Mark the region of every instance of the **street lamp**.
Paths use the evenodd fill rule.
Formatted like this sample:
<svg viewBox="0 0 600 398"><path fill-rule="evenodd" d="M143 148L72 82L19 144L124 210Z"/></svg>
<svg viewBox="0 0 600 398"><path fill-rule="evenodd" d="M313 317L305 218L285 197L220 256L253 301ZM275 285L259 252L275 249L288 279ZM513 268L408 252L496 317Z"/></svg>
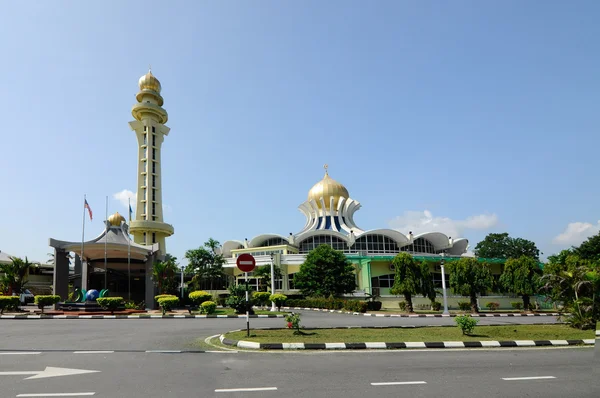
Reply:
<svg viewBox="0 0 600 398"><path fill-rule="evenodd" d="M444 309L443 312L444 315L449 315L448 307L447 303L447 299L446 286L445 277L444 262L445 252L442 252L441 255L442 258L440 263L441 267L442 284L443 294Z"/></svg>
<svg viewBox="0 0 600 398"><path fill-rule="evenodd" d="M270 263L271 269L271 294L275 294L275 284L274 265L274 255L275 254L271 253L271 265ZM277 311L276 305L275 305L274 301L271 301L272 305L271 310L273 312Z"/></svg>

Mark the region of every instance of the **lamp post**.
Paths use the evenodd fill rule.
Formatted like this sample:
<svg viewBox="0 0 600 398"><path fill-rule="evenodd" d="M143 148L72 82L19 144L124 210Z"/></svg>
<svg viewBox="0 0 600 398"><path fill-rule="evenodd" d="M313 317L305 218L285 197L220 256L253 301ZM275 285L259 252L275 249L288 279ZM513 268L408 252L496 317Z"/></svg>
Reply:
<svg viewBox="0 0 600 398"><path fill-rule="evenodd" d="M442 258L440 263L441 267L442 284L443 294L443 301L444 307L443 314L445 315L449 315L448 307L447 302L447 296L445 278L444 262L445 252L442 252L441 255Z"/></svg>
<svg viewBox="0 0 600 398"><path fill-rule="evenodd" d="M271 265L270 263L271 269L271 294L275 294L275 284L274 265L274 256L272 252L271 257ZM273 312L277 311L276 305L275 305L274 301L271 301L272 306L271 307L271 311Z"/></svg>
<svg viewBox="0 0 600 398"><path fill-rule="evenodd" d="M183 303L184 291L184 267L182 264L181 269L181 299Z"/></svg>

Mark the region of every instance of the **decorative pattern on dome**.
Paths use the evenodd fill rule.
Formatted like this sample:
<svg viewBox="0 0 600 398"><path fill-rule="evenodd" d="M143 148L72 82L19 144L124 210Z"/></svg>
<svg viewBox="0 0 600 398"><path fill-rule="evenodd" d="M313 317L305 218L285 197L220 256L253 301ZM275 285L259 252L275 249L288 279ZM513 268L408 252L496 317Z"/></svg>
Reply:
<svg viewBox="0 0 600 398"><path fill-rule="evenodd" d="M159 93L161 92L161 85L158 79L152 74L151 70L149 70L148 73L143 76L139 79L139 86L140 90L151 90L156 92Z"/></svg>
<svg viewBox="0 0 600 398"><path fill-rule="evenodd" d="M116 212L116 213L110 216L109 216L107 221L109 222L111 226L120 226L123 221L127 221L126 220L119 212Z"/></svg>

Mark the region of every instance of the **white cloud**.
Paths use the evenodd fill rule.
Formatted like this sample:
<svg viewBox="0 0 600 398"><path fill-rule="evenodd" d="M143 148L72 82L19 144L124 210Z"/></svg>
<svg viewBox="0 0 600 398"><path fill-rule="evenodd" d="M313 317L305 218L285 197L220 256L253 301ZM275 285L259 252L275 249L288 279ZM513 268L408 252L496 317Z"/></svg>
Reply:
<svg viewBox="0 0 600 398"><path fill-rule="evenodd" d="M463 220L456 220L446 217L435 216L428 210L422 211L407 211L402 215L396 217L389 221L390 227L407 235L410 230L414 235L425 232L441 232L454 238L462 237L464 230L486 230L498 225L498 216L495 214L483 214L470 216Z"/></svg>
<svg viewBox="0 0 600 398"><path fill-rule="evenodd" d="M129 199L131 199L132 207L132 208L135 207L137 197L137 193L135 193L129 190L125 189L117 193L113 194L113 198L117 200L126 208L128 207Z"/></svg>
<svg viewBox="0 0 600 398"><path fill-rule="evenodd" d="M564 232L556 236L553 240L553 244L572 245L577 245L581 243L589 237L596 234L600 231L600 221L598 221L596 225L586 222L577 222L569 223L565 229Z"/></svg>

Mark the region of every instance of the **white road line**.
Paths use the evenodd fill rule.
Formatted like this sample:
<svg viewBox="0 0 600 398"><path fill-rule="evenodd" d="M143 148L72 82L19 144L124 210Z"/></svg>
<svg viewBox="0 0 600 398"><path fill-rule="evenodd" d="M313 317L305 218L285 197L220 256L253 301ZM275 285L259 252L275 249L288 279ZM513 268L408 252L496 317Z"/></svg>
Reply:
<svg viewBox="0 0 600 398"><path fill-rule="evenodd" d="M385 382L373 383L369 383L373 386L381 386L400 385L407 385L424 384L428 384L424 381L408 381L406 382Z"/></svg>
<svg viewBox="0 0 600 398"><path fill-rule="evenodd" d="M72 353L77 354L107 354L114 353L114 351L75 351Z"/></svg>
<svg viewBox="0 0 600 398"><path fill-rule="evenodd" d="M23 394L19 394L15 396L17 397L63 397L84 396L91 396L95 395L95 392L82 392L80 393L41 393Z"/></svg>
<svg viewBox="0 0 600 398"><path fill-rule="evenodd" d="M502 378L502 380L508 381L527 380L547 379L555 379L555 377L553 376L535 376L533 377L522 377L506 378Z"/></svg>
<svg viewBox="0 0 600 398"><path fill-rule="evenodd" d="M181 351L179 350L147 350L144 352L149 353L181 353Z"/></svg>
<svg viewBox="0 0 600 398"><path fill-rule="evenodd" d="M244 388L224 389L215 389L215 392L242 392L263 391L273 391L277 390L277 387L264 387L260 388Z"/></svg>
<svg viewBox="0 0 600 398"><path fill-rule="evenodd" d="M41 352L0 352L0 355L37 355L41 354Z"/></svg>

